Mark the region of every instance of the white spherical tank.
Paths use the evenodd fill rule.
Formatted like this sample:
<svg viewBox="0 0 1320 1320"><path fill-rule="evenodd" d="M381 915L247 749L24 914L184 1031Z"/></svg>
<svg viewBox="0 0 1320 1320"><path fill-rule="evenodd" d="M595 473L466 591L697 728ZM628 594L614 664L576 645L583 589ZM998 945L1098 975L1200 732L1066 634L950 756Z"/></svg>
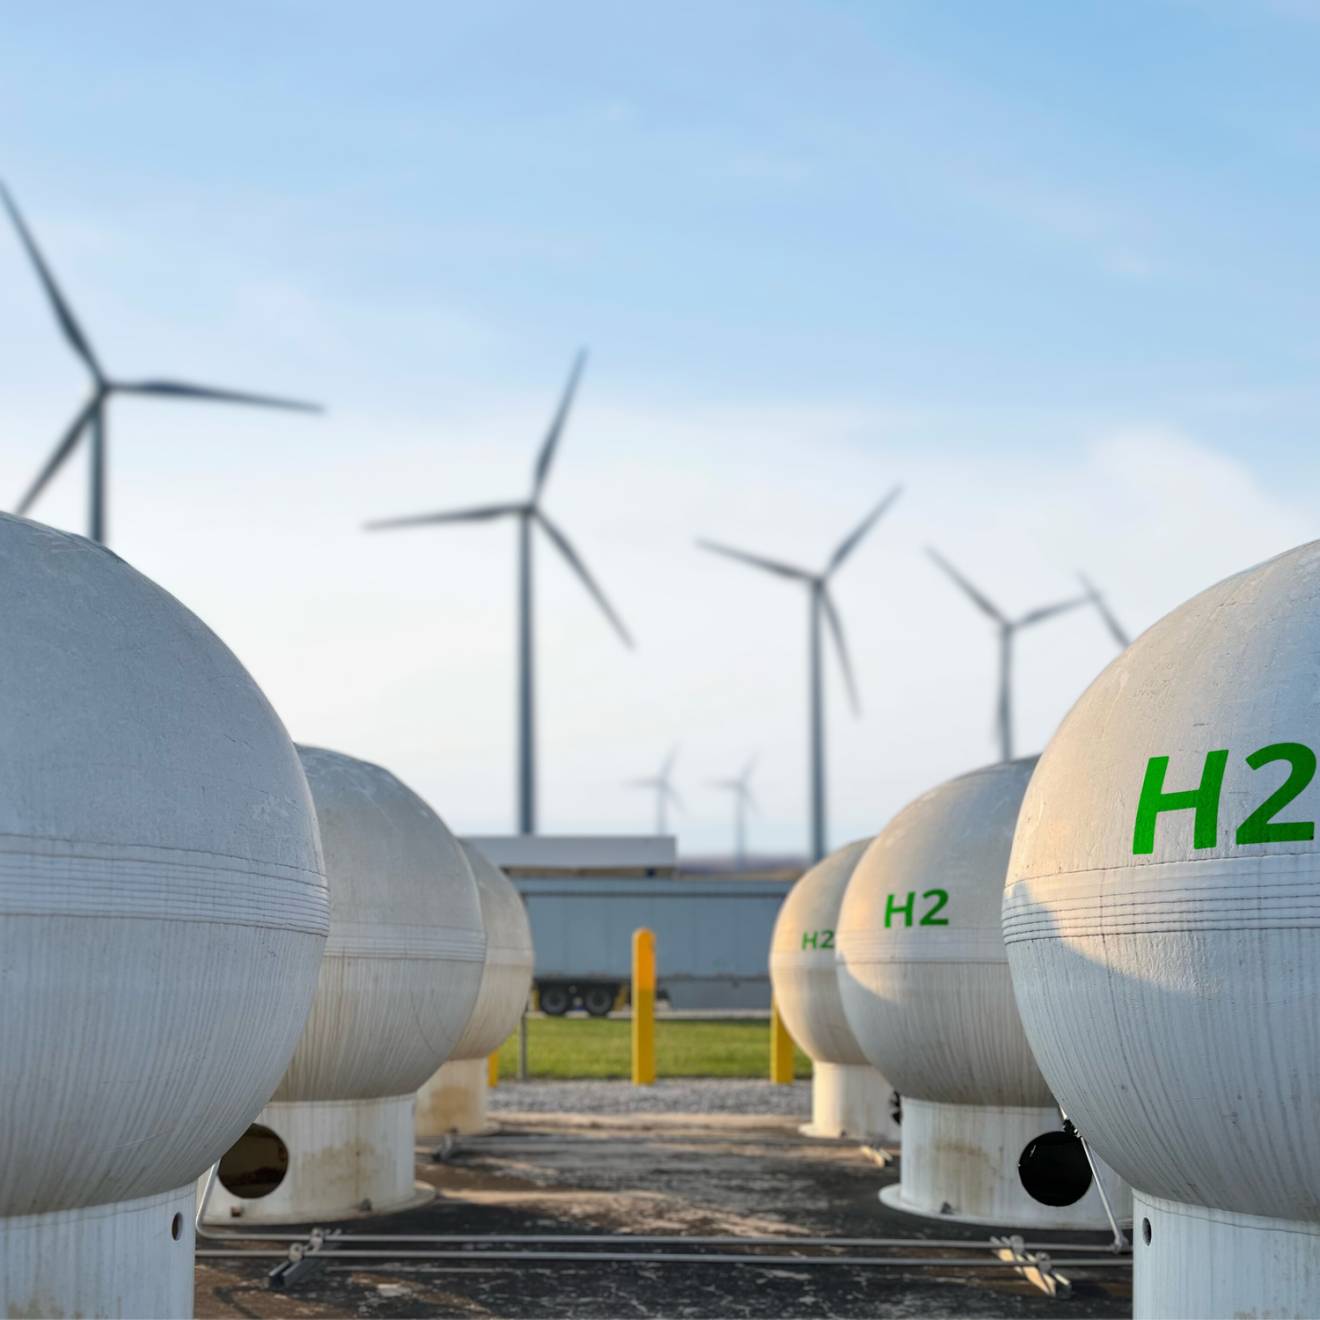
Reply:
<svg viewBox="0 0 1320 1320"><path fill-rule="evenodd" d="M422 1136L436 1136L447 1133L470 1134L494 1130L487 1116L487 1059L517 1028L529 997L534 961L531 928L521 895L507 876L474 845L463 844L477 883L487 947L477 1000L463 1034L447 1060L418 1092L415 1130Z"/></svg>
<svg viewBox="0 0 1320 1320"><path fill-rule="evenodd" d="M847 883L871 840L865 838L839 848L805 873L786 895L776 921L770 949L769 970L775 1004L792 1038L813 1061L811 1122L801 1129L807 1136L850 1137L887 1142L897 1139L893 1087L868 1061L849 1026L841 1003L835 963L835 937L839 913Z"/></svg>
<svg viewBox="0 0 1320 1320"><path fill-rule="evenodd" d="M311 1002L329 922L325 881L307 780L283 726L251 678L224 645L180 603L101 546L24 520L0 515L0 1034L0 1315L190 1316L193 1302L193 1183L249 1125L287 1066Z"/></svg>
<svg viewBox="0 0 1320 1320"><path fill-rule="evenodd" d="M1212 587L1162 619L1108 667L1073 708L1046 750L1024 804L1004 897L1004 932L1022 1017L1043 1071L1090 1141L1134 1185L1134 1303L1137 1316L1320 1315L1320 865L1315 834L1320 795L1313 780L1320 734L1316 679L1320 640L1320 543L1311 543Z"/></svg>
<svg viewBox="0 0 1320 1320"><path fill-rule="evenodd" d="M1032 758L989 766L942 784L908 805L878 834L855 868L841 907L837 937L839 988L847 1019L866 1057L887 1075L902 1097L901 1182L882 1191L886 1203L909 1211L1001 1225L1098 1228L1108 1224L1105 1206L1079 1141L1063 1131L1063 1122L1031 1053L1017 1011L999 925L1003 884L1019 806L1036 761ZM1111 1203L1119 1189L1108 1170L1102 1170Z"/></svg>
<svg viewBox="0 0 1320 1320"><path fill-rule="evenodd" d="M294 1223L392 1212L433 1199L434 1189L414 1181L414 1111L416 1091L457 1045L475 1003L482 975L485 942L476 883L465 853L445 824L420 797L382 767L321 748L299 747L320 828L330 895L330 933L310 1015L287 1072L252 1129L225 1156L205 1215L209 1222Z"/></svg>

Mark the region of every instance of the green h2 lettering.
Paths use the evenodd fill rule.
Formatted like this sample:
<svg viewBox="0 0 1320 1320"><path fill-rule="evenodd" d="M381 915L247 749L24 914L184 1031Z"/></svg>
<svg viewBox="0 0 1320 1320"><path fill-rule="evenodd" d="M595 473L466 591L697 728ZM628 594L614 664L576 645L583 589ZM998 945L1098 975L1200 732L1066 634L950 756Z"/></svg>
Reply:
<svg viewBox="0 0 1320 1320"><path fill-rule="evenodd" d="M891 927L892 919L901 913L904 918L904 925L909 927L913 924L914 906L916 894L910 891L906 897L906 901L900 904L896 904L895 900L897 896L891 893L886 898L886 904L884 918L884 924L887 929Z"/></svg>
<svg viewBox="0 0 1320 1320"><path fill-rule="evenodd" d="M1140 855L1153 854L1158 817L1163 813L1190 810L1194 812L1193 831L1193 849L1213 848L1217 841L1220 796L1229 753L1226 748L1207 752L1199 785L1194 789L1166 792L1164 786L1169 756L1153 756L1147 764L1136 815L1133 837L1133 854Z"/></svg>

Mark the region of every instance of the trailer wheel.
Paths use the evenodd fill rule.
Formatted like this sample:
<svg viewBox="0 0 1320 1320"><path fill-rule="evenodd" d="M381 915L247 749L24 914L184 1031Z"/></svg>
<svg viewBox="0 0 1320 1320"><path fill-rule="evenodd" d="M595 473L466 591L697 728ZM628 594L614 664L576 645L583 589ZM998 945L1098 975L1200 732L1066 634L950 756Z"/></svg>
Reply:
<svg viewBox="0 0 1320 1320"><path fill-rule="evenodd" d="M555 982L538 987L538 1000L541 1011L549 1016L562 1016L570 1009L572 1000L567 986Z"/></svg>
<svg viewBox="0 0 1320 1320"><path fill-rule="evenodd" d="M601 1018L609 1016L617 997L617 986L605 984L596 984L586 987L582 994L583 1006L590 1016Z"/></svg>

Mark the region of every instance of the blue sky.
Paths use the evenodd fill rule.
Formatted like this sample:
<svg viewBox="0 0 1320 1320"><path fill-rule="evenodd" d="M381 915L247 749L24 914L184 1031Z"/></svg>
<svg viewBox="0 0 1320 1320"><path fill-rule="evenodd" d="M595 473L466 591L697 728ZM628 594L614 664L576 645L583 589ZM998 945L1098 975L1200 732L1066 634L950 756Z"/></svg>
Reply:
<svg viewBox="0 0 1320 1320"><path fill-rule="evenodd" d="M718 847L728 834L723 804L702 785L762 750L762 844L789 847L803 832L801 618L781 587L695 560L690 537L702 533L815 561L891 482L907 480L905 499L840 584L868 703L864 721L835 720L836 838L871 831L917 791L988 756L990 642L919 556L935 541L1016 610L1065 593L1083 560L1134 627L1146 625L1192 591L1315 530L1320 196L1320 4L1047 4L415 5L29 6L9 12L0 63L1 165L99 350L122 373L175 374L326 399L322 422L125 403L115 411L113 544L211 621L265 683L295 734L382 759L418 784L460 828L498 830L509 816L511 538L491 529L367 544L354 530L363 517L518 494L574 347L594 352L550 499L643 641L636 657L620 656L572 585L544 558L542 703L548 828L644 826L646 807L618 787L682 742L691 847ZM18 490L76 404L82 383L14 246L0 234L0 414L6 433L0 480ZM1108 655L1103 633L1074 617L1023 657L1023 743L1037 745ZM72 466L39 515L80 529L82 471Z"/></svg>

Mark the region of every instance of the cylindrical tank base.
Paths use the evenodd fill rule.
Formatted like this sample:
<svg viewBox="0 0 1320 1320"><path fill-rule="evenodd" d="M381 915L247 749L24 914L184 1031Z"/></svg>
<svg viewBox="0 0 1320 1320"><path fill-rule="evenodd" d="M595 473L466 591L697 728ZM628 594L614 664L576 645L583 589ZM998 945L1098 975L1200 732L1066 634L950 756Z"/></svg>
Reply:
<svg viewBox="0 0 1320 1320"><path fill-rule="evenodd" d="M802 1135L826 1138L851 1138L868 1141L891 1142L899 1140L899 1129L892 1115L893 1088L877 1070L867 1065L846 1065L814 1061L812 1080L812 1120L800 1128Z"/></svg>
<svg viewBox="0 0 1320 1320"><path fill-rule="evenodd" d="M46 1213L0 1219L0 1316L192 1317L194 1280L194 1191L190 1185L180 1189L135 1200Z"/></svg>
<svg viewBox="0 0 1320 1320"><path fill-rule="evenodd" d="M1169 1201L1133 1191L1133 1309L1135 1320L1146 1317L1197 1318L1204 1320L1245 1315L1287 1318L1320 1316L1320 1223L1283 1220L1228 1212Z"/></svg>
<svg viewBox="0 0 1320 1320"><path fill-rule="evenodd" d="M1094 1181L1070 1204L1047 1204L1028 1193L1019 1172L1019 1162L1028 1145L1046 1133L1060 1133L1059 1111L1049 1107L988 1107L934 1103L903 1097L900 1183L883 1188L879 1196L886 1205L913 1213L980 1225L1106 1230L1109 1221ZM1121 1224L1131 1217L1131 1190L1107 1166L1097 1162L1111 1208ZM1059 1198L1073 1194L1067 1179L1060 1179L1057 1186L1047 1179L1047 1192Z"/></svg>
<svg viewBox="0 0 1320 1320"><path fill-rule="evenodd" d="M354 1101L313 1101L269 1104L258 1116L253 1127L225 1156L205 1214L205 1224L287 1224L344 1220L397 1212L429 1203L437 1194L434 1188L414 1180L414 1095Z"/></svg>
<svg viewBox="0 0 1320 1320"><path fill-rule="evenodd" d="M488 1092L488 1062L485 1058L453 1060L445 1063L423 1086L417 1094L416 1131L418 1138L438 1137L448 1133L475 1135L496 1131L498 1125L489 1119L487 1110Z"/></svg>

